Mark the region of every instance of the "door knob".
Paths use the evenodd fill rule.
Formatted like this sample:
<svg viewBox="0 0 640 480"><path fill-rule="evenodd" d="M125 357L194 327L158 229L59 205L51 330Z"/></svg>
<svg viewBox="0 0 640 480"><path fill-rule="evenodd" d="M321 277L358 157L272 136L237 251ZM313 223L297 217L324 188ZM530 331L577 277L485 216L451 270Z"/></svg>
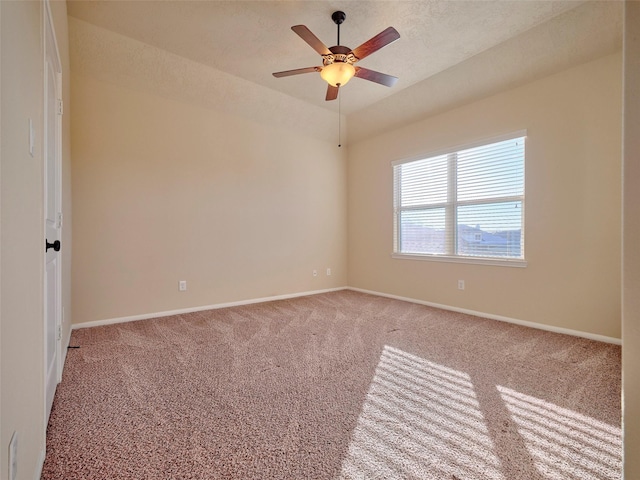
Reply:
<svg viewBox="0 0 640 480"><path fill-rule="evenodd" d="M46 246L46 250L44 251L48 251L49 248L53 248L56 252L60 251L61 246L61 242L59 240L55 240L53 243L49 243L48 240L45 240Z"/></svg>

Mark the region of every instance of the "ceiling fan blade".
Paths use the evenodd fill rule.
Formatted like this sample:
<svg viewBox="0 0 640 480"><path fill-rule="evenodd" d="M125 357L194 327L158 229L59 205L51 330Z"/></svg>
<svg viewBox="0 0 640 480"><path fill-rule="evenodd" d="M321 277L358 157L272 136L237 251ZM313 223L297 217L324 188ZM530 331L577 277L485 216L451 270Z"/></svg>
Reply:
<svg viewBox="0 0 640 480"><path fill-rule="evenodd" d="M331 52L326 45L313 34L306 26L302 25L297 25L290 28L315 50L321 55L326 55L331 54Z"/></svg>
<svg viewBox="0 0 640 480"><path fill-rule="evenodd" d="M339 87L335 87L331 85L328 85L328 87L325 100L329 101L337 99L339 90Z"/></svg>
<svg viewBox="0 0 640 480"><path fill-rule="evenodd" d="M367 80L386 86L391 87L395 85L398 79L398 78L393 76L361 67L355 67L356 71L355 76L356 77Z"/></svg>
<svg viewBox="0 0 640 480"><path fill-rule="evenodd" d="M400 38L400 34L392 27L388 27L388 28L356 48L351 52L359 61L387 45Z"/></svg>
<svg viewBox="0 0 640 480"><path fill-rule="evenodd" d="M278 72L273 73L273 76L278 78L283 77L301 74L321 71L321 67L308 67L304 68Z"/></svg>

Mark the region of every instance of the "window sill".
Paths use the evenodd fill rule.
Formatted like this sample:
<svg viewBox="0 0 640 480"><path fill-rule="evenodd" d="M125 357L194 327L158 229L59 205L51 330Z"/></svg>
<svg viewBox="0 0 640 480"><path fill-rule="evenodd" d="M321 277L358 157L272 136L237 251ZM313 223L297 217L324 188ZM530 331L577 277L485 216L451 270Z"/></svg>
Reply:
<svg viewBox="0 0 640 480"><path fill-rule="evenodd" d="M454 263L475 264L495 266L501 266L522 268L527 267L527 261L520 259L509 259L489 258L467 257L439 255L417 254L411 254L393 253L391 258L406 260L412 260L429 261Z"/></svg>

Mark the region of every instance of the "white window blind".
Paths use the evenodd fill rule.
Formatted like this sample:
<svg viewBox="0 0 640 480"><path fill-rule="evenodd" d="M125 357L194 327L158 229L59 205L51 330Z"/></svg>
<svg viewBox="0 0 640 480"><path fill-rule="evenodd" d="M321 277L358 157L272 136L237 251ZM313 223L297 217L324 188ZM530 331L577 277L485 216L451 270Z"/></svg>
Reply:
<svg viewBox="0 0 640 480"><path fill-rule="evenodd" d="M499 259L524 259L524 183L525 137L520 134L514 137L461 149L423 159L394 164L394 250L396 254Z"/></svg>

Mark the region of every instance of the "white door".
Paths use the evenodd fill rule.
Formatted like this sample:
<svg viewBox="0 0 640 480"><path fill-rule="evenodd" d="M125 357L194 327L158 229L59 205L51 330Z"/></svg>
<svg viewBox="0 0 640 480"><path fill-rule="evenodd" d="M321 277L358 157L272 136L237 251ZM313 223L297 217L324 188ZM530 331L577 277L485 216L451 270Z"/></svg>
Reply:
<svg viewBox="0 0 640 480"><path fill-rule="evenodd" d="M60 377L60 365L61 277L61 230L62 226L61 203L61 174L60 169L61 125L60 119L61 111L61 70L48 2L45 2L45 80L44 135L43 153L44 157L45 201L44 209L45 215L45 276L44 280L45 318L45 388L46 422L49 417L57 384Z"/></svg>

